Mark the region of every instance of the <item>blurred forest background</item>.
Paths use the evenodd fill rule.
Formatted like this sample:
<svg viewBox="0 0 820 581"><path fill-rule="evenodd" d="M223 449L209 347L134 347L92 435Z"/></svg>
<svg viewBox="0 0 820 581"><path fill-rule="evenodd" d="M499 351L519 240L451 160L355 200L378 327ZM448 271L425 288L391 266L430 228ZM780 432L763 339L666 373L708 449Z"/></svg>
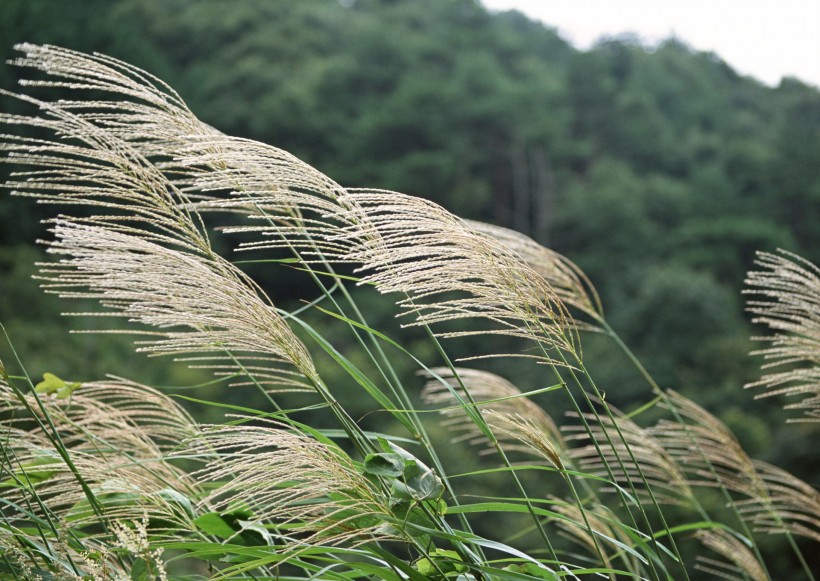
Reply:
<svg viewBox="0 0 820 581"><path fill-rule="evenodd" d="M781 400L757 400L741 385L758 377L760 361L749 356L754 329L744 311L741 289L756 250L787 249L820 263L820 91L790 78L773 88L736 73L716 55L695 52L674 38L651 49L628 37L605 40L589 51L577 51L554 31L515 12L492 14L472 0L301 0L76 0L72 1L4 0L0 17L0 55L9 60L14 42L29 41L109 54L152 72L178 90L196 115L224 132L259 140L290 151L345 186L379 187L426 197L463 216L520 230L577 262L599 289L609 322L634 349L662 386L680 390L720 416L736 433L752 455L786 467L816 486L820 460L806 424L785 424ZM132 353L130 339L68 334L69 329L93 325L86 320L59 317L68 306L37 289L33 263L44 255L34 241L47 235L39 221L52 210L4 193L0 206L0 318L33 376L50 371L74 380L94 379L112 373L148 382L179 385L204 380L195 373ZM587 336L583 345L587 363L610 401L626 411L648 400L648 387L604 337ZM282 305L317 296L299 277L270 267L254 270ZM373 325L400 334L389 307L373 301L370 316ZM0 67L0 87L13 91L21 71ZM16 111L14 100L1 98L0 108ZM418 338L421 358L431 349ZM534 376L521 389L540 387Z"/></svg>

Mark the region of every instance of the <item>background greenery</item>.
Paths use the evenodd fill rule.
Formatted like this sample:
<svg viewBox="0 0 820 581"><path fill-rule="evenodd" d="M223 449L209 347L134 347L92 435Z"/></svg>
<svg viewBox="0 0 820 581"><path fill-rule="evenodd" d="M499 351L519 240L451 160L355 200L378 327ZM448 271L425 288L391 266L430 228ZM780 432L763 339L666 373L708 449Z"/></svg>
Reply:
<svg viewBox="0 0 820 581"><path fill-rule="evenodd" d="M492 14L470 0L387 1L193 0L4 0L0 16L0 55L13 59L12 44L24 40L106 53L148 70L172 84L198 116L224 132L264 141L288 150L346 186L380 187L428 197L462 216L515 228L575 260L598 286L611 325L629 342L662 386L680 390L723 418L753 455L780 464L816 486L820 457L812 448L809 428L784 424L780 401L754 401L740 386L758 376L760 363L747 355L753 346L740 292L755 251L782 247L820 263L820 91L789 78L773 89L736 73L715 55L695 52L675 39L650 49L631 38L610 39L585 52L577 51L552 30L515 12ZM68 335L68 329L90 324L57 317L63 306L35 289L32 263L40 256L33 243L45 230L37 221L49 213L27 200L4 196L0 205L0 316L35 375L47 371L82 380L111 372L153 383L179 384L198 380L189 372L133 355L127 341ZM586 360L612 403L626 409L646 395L646 387L610 344L591 336L584 341ZM276 273L275 300L299 296L300 279ZM13 90L18 71L0 68L0 87ZM1 99L3 110L14 109L12 100Z"/></svg>

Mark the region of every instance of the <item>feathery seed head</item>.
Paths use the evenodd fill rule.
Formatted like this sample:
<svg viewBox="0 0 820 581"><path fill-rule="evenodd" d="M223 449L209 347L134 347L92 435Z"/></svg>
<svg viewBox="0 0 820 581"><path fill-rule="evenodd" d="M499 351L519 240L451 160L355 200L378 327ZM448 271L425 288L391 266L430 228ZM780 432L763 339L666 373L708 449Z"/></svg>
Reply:
<svg viewBox="0 0 820 581"><path fill-rule="evenodd" d="M692 494L689 484L676 458L666 450L651 430L640 426L613 406L609 405L613 418L594 414L584 414L588 428L583 425L566 426L562 429L573 434L565 439L589 442L583 446L570 449L570 456L580 469L605 478L612 472L618 484L627 487L634 485L640 495L648 498L650 492L643 483L644 479L658 503L689 505Z"/></svg>
<svg viewBox="0 0 820 581"><path fill-rule="evenodd" d="M7 185L49 203L90 206L97 214L87 217L62 217L54 221L55 240L49 251L69 257L43 269L48 288L66 297L96 298L115 315L161 329L151 334L160 338L142 343L144 352L199 356L217 354L241 371L241 359L252 359L255 365L273 368L261 374L261 383L300 389L316 382L316 372L305 348L251 280L212 250L201 220L185 190L209 168L185 161L198 155L223 168L228 161L211 160L218 153L237 156L236 140L219 141L220 134L195 118L171 89L146 73L114 59L45 46L20 45L25 54L16 64L46 72L46 79L23 84L111 94L114 100L61 101L50 103L24 97L40 109L40 117L0 116L0 123L24 124L50 130L56 137L52 141L7 137L1 146L9 153L8 161L33 166Z"/></svg>
<svg viewBox="0 0 820 581"><path fill-rule="evenodd" d="M723 486L730 490L751 494L761 494L762 484L751 460L730 430L720 420L700 406L677 392L668 389L664 405L675 409L682 421L663 419L648 430L652 435L686 472L690 486Z"/></svg>
<svg viewBox="0 0 820 581"><path fill-rule="evenodd" d="M309 378L317 377L309 354L275 309L264 303L256 292L230 267L224 263L162 246L148 240L96 226L78 224L64 220L57 220L53 229L57 239L49 245L49 252L69 256L54 264L44 264L41 273L47 290L68 298L93 298L109 309L112 316L122 317L159 329L151 333L157 339L141 341L139 350L154 354L197 354L218 355L230 360L256 354L268 357L280 365L290 364ZM283 374L273 378L287 385L294 385L295 377ZM234 353L234 357L224 356L228 352Z"/></svg>
<svg viewBox="0 0 820 581"><path fill-rule="evenodd" d="M725 529L716 528L700 530L694 536L706 547L721 555L727 562L719 561L698 555L696 568L708 574L723 578L732 579L740 577L747 577L753 581L767 581L769 577L755 555L746 544Z"/></svg>
<svg viewBox="0 0 820 581"><path fill-rule="evenodd" d="M763 366L764 370L785 367L785 371L769 372L758 381L749 384L744 387L763 387L766 391L756 397L783 395L790 398L804 398L798 402L785 405L786 409L802 410L804 417L793 421L820 421L820 268L793 254L781 250L781 255L759 252L755 263L766 270L748 272L746 283L749 288L743 292L761 298L747 302L747 310L755 315L753 322L765 325L774 334L754 339L771 344L767 348L754 352L753 355L762 355L766 362Z"/></svg>
<svg viewBox="0 0 820 581"><path fill-rule="evenodd" d="M773 533L789 532L820 541L820 496L814 488L786 471L767 463L753 460L747 455L729 429L719 420L698 405L677 393L668 391L667 406L674 406L685 422L662 420L650 430L666 450L679 464L686 475L690 486L721 486L746 498L737 502L742 516L758 530Z"/></svg>
<svg viewBox="0 0 820 581"><path fill-rule="evenodd" d="M407 325L434 325L468 319L482 324L482 329L437 332L442 337L496 334L522 338L534 343L541 351L529 355L543 362L564 365L549 354L556 349L578 356L577 329L555 290L514 252L493 238L472 228L465 222L432 202L394 192L353 190L350 195L357 208L356 213L365 212L368 221L349 229L348 239L354 244L346 259L360 266L358 271L364 274L361 283L371 283L382 293L397 293L406 297L397 301L402 316L415 319ZM502 354L490 353L470 358L493 357Z"/></svg>
<svg viewBox="0 0 820 581"><path fill-rule="evenodd" d="M481 222L468 220L467 225L477 231L493 237L518 255L553 288L556 294L564 304L571 306L586 314L597 322L603 318L603 310L596 290L581 269L568 259L556 252L541 245L522 233L505 228ZM595 324L585 324L578 322L579 327L595 329Z"/></svg>
<svg viewBox="0 0 820 581"><path fill-rule="evenodd" d="M820 543L820 493L809 484L778 467L761 461L754 461L755 468L763 484L764 492L752 495L739 503L741 514L759 531L776 534L790 533L808 538Z"/></svg>
<svg viewBox="0 0 820 581"><path fill-rule="evenodd" d="M472 444L487 446L483 453L492 453L494 449L482 431L462 406L454 393L463 393L462 384L469 395L462 396L463 400L473 400L484 411L484 417L505 450L523 452L543 458L559 469L564 468L562 458L563 442L558 429L551 417L539 406L525 396L512 384L499 376L489 372L464 368L456 368L456 375L448 368L434 368L424 375L429 378L422 391L422 399L428 404L445 406L440 413L447 418L443 424L453 432L459 434L453 441L467 441ZM472 405L466 401L463 405Z"/></svg>
<svg viewBox="0 0 820 581"><path fill-rule="evenodd" d="M388 501L341 450L320 442L277 423L268 422L259 426L204 426L196 437L187 442L185 454L202 456L208 464L193 474L212 489L200 503L214 510L224 510L239 501L250 508L255 517L288 532L286 541L296 546L305 544L350 542L359 543L379 538L394 538L395 532L389 534L383 523L393 521Z"/></svg>
<svg viewBox="0 0 820 581"><path fill-rule="evenodd" d="M0 385L0 410L11 412L13 419L6 422L4 454L7 476L17 485L4 491L9 499L46 517L51 514L65 519L75 528L92 527L100 524L101 519L136 519L146 511L151 518L164 523L166 534L192 529L189 497L196 495L197 484L165 459L166 452L178 446L179 438L193 433L193 425L186 413L167 397L153 390L127 382L110 381L82 385L66 400L40 396L44 412L38 406L34 395L27 396L27 405L23 405L9 386ZM45 412L54 431L47 434L33 420L27 410L32 410L39 416ZM103 512L102 518L90 503L78 475L94 494ZM52 439L57 437L71 459L73 469L54 448ZM24 512L15 515L11 509L8 514L11 520L29 518Z"/></svg>

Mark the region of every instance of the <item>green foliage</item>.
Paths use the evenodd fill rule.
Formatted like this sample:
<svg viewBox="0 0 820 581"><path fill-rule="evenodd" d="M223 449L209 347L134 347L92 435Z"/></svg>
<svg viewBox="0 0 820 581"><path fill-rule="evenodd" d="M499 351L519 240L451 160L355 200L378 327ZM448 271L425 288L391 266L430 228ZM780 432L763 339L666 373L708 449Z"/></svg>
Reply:
<svg viewBox="0 0 820 581"><path fill-rule="evenodd" d="M170 81L203 120L225 132L276 144L322 170L345 186L384 187L424 196L463 216L513 227L573 258L600 288L609 323L635 350L661 385L678 388L720 415L758 456L788 467L811 483L819 461L803 427L771 429L784 419L780 406L753 401L736 387L757 378L757 362L746 358L751 331L736 293L757 249L788 248L820 263L817 216L820 197L820 94L792 79L773 89L739 76L714 55L697 53L674 40L649 50L630 38L611 39L586 52L575 51L554 32L515 13L489 14L473 1L357 2L243 0L238 2L125 0L66 4L40 0L7 0L0 23L4 60L16 41L46 42L119 56ZM397 383L413 386L412 374L422 365L442 365L440 348L420 328L402 329L392 319L394 304L362 288L345 289L365 308L366 322L347 309L340 314L295 264L262 262L246 268L280 307L291 311L318 297L324 309L301 310L293 330L309 345L333 398L366 430L422 437L407 410L416 407L415 389L393 391ZM95 329L97 319L59 319L63 306L36 290L31 264L44 258L28 244L49 236L37 220L54 215L53 208L8 195L0 205L0 318L32 374L88 379L113 372L151 384L204 385L194 399L219 401L246 409L267 409L267 398L251 389L227 389L204 371L132 354L128 339L110 335L68 335L68 329ZM605 335L584 339L584 357L610 403L628 411L646 402L643 379ZM511 360L491 360L484 366L535 390L553 382L540 368ZM278 404L317 428L340 429L311 396L292 394ZM531 522L474 518L475 531L532 540L539 533ZM459 446L444 446L435 451L440 464L417 453L436 472L442 464L461 474L476 470ZM451 360L485 351L489 340L477 335L446 345ZM471 494L490 495L511 481L495 472L464 484ZM465 560L443 552L421 558L458 577L463 571L447 568ZM223 253L250 236L212 237L214 248ZM16 71L0 69L0 88L16 91ZM43 387L73 401L77 383ZM20 102L3 98L0 112L31 113ZM434 422L425 428L429 441L448 438L443 427ZM518 347L516 340L497 337L490 343L505 353ZM553 416L574 408L570 400L548 401ZM510 575L535 575L533 564L509 565ZM201 417L221 421L223 408L206 406ZM56 99L73 93L54 88L31 93ZM522 473L523 486L538 486L539 477ZM6 357L11 376L23 375L21 366ZM152 559L139 556L135 570L141 575ZM235 224L231 218L215 215L211 225ZM391 366L374 361L382 348ZM786 559L772 570L785 572L791 566ZM28 135L48 138L42 129L30 129ZM328 288L341 279L323 275ZM759 418L743 425L744 414ZM261 558L251 550L242 559Z"/></svg>

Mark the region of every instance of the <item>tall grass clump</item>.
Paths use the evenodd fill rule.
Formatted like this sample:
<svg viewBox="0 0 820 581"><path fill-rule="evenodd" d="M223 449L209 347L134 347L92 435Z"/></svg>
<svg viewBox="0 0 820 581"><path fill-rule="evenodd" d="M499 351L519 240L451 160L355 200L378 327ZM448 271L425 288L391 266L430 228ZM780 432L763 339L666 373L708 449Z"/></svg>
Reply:
<svg viewBox="0 0 820 581"><path fill-rule="evenodd" d="M167 84L124 62L48 46L21 45L14 65L31 73L21 94L2 93L30 108L29 115L0 114L2 160L14 166L7 189L57 207L45 245L53 259L39 265L43 290L82 303L79 314L100 320L95 332L134 334L136 352L167 357L211 375L232 403L187 396L207 408L208 424L166 392L115 376L67 381L47 372L39 382L30 378L8 339L0 372L0 504L0 574L16 579L455 579L464 580L589 578L684 579L702 576L770 580L769 559L785 547L806 577L813 578L810 556L820 538L820 497L812 487L781 468L749 458L730 430L706 410L676 392L661 389L609 326L595 288L573 262L514 231L461 219L432 202L394 192L345 188L284 150L225 135L198 120ZM749 276L750 310L775 333L763 355L781 369L755 385L802 400L789 406L816 420L820 313L817 269L793 256L761 254L761 272ZM583 360L582 333L607 335L647 379L646 404L628 413L606 403L606 378L593 378ZM316 290L288 310L270 299L283 291L251 277L262 268L271 274L296 272ZM380 294L388 297L402 328L383 324L368 307ZM495 361L511 358L530 386L493 372ZM232 242L242 255L221 251Z"/></svg>

